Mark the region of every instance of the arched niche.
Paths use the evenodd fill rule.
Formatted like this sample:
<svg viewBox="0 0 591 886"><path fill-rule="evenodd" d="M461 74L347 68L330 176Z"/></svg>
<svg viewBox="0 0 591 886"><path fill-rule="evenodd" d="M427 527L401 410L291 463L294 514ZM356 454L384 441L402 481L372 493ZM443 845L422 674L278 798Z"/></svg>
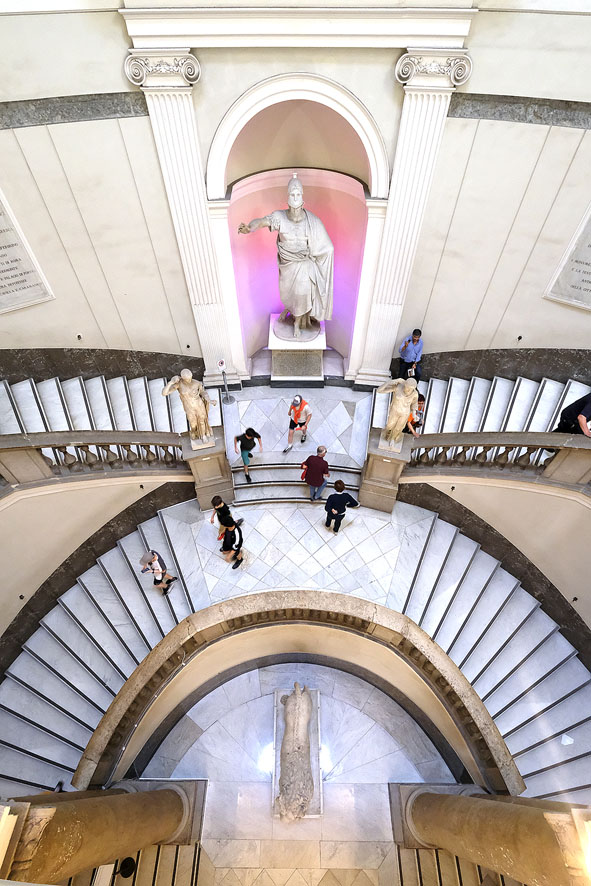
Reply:
<svg viewBox="0 0 591 886"><path fill-rule="evenodd" d="M492 790L520 794L525 787L510 753L482 701L452 660L408 617L368 601L326 591L297 590L288 592L272 591L235 598L194 613L177 625L147 656L128 679L101 720L80 760L71 784L81 790L122 779L150 738L183 701L222 672L248 670L254 661L295 654L322 655L347 666L363 668L367 674L394 686L427 716L444 739L451 746L474 782Z"/></svg>
<svg viewBox="0 0 591 886"><path fill-rule="evenodd" d="M321 218L334 245L335 257L333 319L326 324L327 344L345 357L349 354L355 318L367 223L367 209L363 185L350 176L328 170L292 167L253 175L233 185L228 213L228 220L237 296L245 351L250 358L268 343L269 315L282 309L279 296L276 239L276 234L265 227L248 235L237 234L238 223L269 214L272 210L287 208L287 184L293 172L297 172L304 186L305 207Z"/></svg>
<svg viewBox="0 0 591 886"><path fill-rule="evenodd" d="M257 115L262 115L260 133L269 133L269 120L263 112L275 105L288 102L300 103L313 103L324 107L340 117L345 125L331 132L330 119L325 117L327 134L332 134L337 152L348 128L345 140L354 152L359 142L365 155L363 164L368 173L360 176L366 183L371 197L387 198L389 185L389 166L384 140L375 121L365 106L348 90L337 82L315 74L305 73L290 73L269 78L248 89L230 108L222 120L212 140L207 163L207 193L210 200L224 200L231 180L228 174L228 161L237 144L240 150L239 138L242 132ZM264 161L269 145L269 136L258 138L260 150L251 169L246 169L242 174L259 172L270 166ZM251 126L245 134L243 148L247 150L246 142L257 139L257 132ZM314 110L314 125L319 126L321 119Z"/></svg>

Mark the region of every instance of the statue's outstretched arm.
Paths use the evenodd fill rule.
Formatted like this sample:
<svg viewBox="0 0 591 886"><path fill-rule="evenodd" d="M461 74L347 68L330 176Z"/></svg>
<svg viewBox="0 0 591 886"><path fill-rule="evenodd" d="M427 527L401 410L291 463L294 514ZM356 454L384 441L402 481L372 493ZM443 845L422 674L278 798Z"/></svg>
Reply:
<svg viewBox="0 0 591 886"><path fill-rule="evenodd" d="M238 233L248 234L254 231L263 227L270 227L268 217L264 217L262 218L256 218L251 220L248 224L244 223L240 223L238 229Z"/></svg>

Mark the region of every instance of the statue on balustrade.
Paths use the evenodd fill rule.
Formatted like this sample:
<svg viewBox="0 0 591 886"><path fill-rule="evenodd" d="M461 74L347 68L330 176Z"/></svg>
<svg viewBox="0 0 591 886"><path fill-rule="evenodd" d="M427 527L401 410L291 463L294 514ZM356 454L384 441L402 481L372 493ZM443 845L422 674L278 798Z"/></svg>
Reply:
<svg viewBox="0 0 591 886"><path fill-rule="evenodd" d="M321 220L304 207L302 184L295 173L288 185L288 208L274 211L268 215L239 225L238 233L247 234L264 227L277 232L277 256L279 272L279 291L284 310L279 317L275 332L280 338L286 338L287 315L293 316L293 334L289 325L289 337L309 341L316 337L320 330L319 321L331 319L333 296L333 245Z"/></svg>
<svg viewBox="0 0 591 886"><path fill-rule="evenodd" d="M387 382L378 388L378 393L387 393L392 392L386 426L383 433L383 437L386 442L396 443L402 438L403 430L409 419L410 414L415 410L418 400L417 383L414 378L398 378Z"/></svg>
<svg viewBox="0 0 591 886"><path fill-rule="evenodd" d="M313 705L311 695L307 687L300 688L300 684L296 682L292 694L281 696L281 702L284 706L285 728L280 754L279 796L275 799L281 820L294 821L305 816L314 793L314 785L311 766L309 728Z"/></svg>
<svg viewBox="0 0 591 886"><path fill-rule="evenodd" d="M177 390L188 420L192 448L196 449L200 444L206 444L213 440L214 436L208 420L209 405L216 405L217 400L210 400L206 390L200 381L193 379L192 372L187 369L182 369L180 376L172 377L162 391L162 395L166 396Z"/></svg>

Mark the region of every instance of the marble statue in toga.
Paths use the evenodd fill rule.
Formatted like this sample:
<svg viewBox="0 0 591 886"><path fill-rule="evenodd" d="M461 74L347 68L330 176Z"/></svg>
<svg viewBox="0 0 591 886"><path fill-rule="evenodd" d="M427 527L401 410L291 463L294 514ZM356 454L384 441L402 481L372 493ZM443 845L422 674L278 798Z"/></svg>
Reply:
<svg viewBox="0 0 591 886"><path fill-rule="evenodd" d="M311 329L314 321L327 320L332 318L333 284L333 245L321 220L304 207L302 184L295 173L288 185L288 208L274 211L268 215L239 225L238 233L247 234L264 227L277 232L277 253L280 297L284 308L279 320L284 321L289 313L294 317L294 338L300 338L303 331Z"/></svg>

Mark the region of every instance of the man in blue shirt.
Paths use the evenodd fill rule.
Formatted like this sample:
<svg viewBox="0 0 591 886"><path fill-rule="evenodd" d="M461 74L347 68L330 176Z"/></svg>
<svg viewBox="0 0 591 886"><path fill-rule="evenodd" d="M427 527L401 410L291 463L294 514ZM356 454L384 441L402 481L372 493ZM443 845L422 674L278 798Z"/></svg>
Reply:
<svg viewBox="0 0 591 886"><path fill-rule="evenodd" d="M405 379L413 376L417 382L419 382L421 375L421 369L420 362L423 350L423 342L421 338L422 331L416 327L413 331L411 336L405 337L399 349L400 356L399 377ZM413 370L412 374L409 376L409 370Z"/></svg>

